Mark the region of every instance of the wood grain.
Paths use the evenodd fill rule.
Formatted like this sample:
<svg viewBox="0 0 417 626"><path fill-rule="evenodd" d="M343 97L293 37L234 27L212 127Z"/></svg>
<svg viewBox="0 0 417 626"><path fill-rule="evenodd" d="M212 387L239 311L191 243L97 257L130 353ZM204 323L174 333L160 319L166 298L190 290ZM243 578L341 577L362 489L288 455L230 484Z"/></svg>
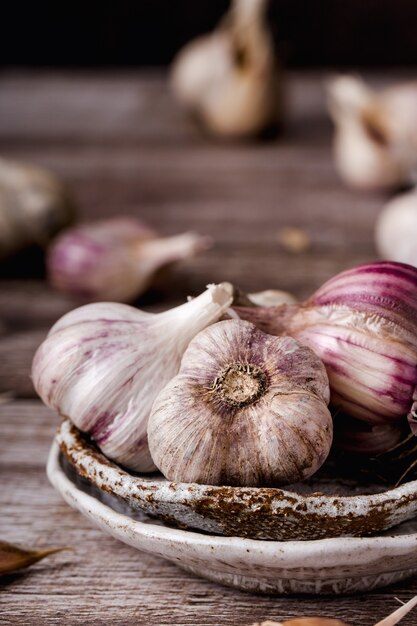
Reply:
<svg viewBox="0 0 417 626"><path fill-rule="evenodd" d="M2 155L38 163L52 169L69 182L76 198L81 220L123 213L140 215L165 234L191 229L213 236L215 246L195 260L183 263L135 304L154 312L183 301L188 294L196 294L209 282L229 280L250 291L273 287L288 289L303 299L331 275L354 264L375 258L372 226L385 198L354 194L340 185L333 167L330 149L331 129L324 110L323 74L295 74L289 80L291 111L285 133L276 141L261 145L219 145L205 139L170 101L164 77L156 73L8 73L0 74L0 140ZM417 592L416 578L371 594L342 598L280 597L247 595L186 574L172 564L121 545L94 528L62 501L45 479L45 461L58 419L34 398L29 372L33 354L53 322L80 302L53 291L44 280L23 278L0 277L0 393L11 392L16 399L0 405L0 538L27 546L71 545L75 551L58 554L32 567L27 573L5 577L0 586L0 625L105 625L248 625L252 622L311 614L337 617L357 626L369 626L397 607L396 595L405 601ZM279 242L279 230L286 225L302 227L311 240L311 248L302 254L287 253ZM401 622L406 626L417 623L412 614Z"/></svg>

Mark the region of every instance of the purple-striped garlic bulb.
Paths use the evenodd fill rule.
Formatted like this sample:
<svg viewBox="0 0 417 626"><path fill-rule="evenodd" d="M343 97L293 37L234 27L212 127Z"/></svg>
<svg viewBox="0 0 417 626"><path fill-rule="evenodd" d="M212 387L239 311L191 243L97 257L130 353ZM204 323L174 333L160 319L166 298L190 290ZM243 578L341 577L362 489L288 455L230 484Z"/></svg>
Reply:
<svg viewBox="0 0 417 626"><path fill-rule="evenodd" d="M404 264L384 261L362 265L343 272L328 281L304 303L274 307L235 307L240 318L250 320L267 333L289 335L312 348L325 364L330 382L332 404L340 408L352 416L370 423L394 423L407 414L412 431L417 431L417 398L415 390L417 382L417 269Z"/></svg>
<svg viewBox="0 0 417 626"><path fill-rule="evenodd" d="M191 339L201 330L221 317L232 303L232 286L228 283L210 286L199 296L183 305L158 314L146 313L124 304L112 303L100 303L85 305L63 316L52 328L35 355L32 367L33 385L44 403L60 415L68 417L81 430L90 434L104 454L115 461L131 469L145 472L154 470L155 466L150 456L147 438L147 422L153 402L157 394L178 371L181 358Z"/></svg>
<svg viewBox="0 0 417 626"><path fill-rule="evenodd" d="M209 239L193 233L186 233L169 237L160 237L149 227L133 217L116 217L71 228L62 233L49 248L47 259L48 274L52 285L58 289L89 300L104 300L122 302L129 302L139 296L149 287L156 272L163 267L175 262L186 259L209 246Z"/></svg>
<svg viewBox="0 0 417 626"><path fill-rule="evenodd" d="M327 406L329 399L328 378L323 364L311 350L290 337L275 337L264 333L248 322L237 320L227 320L212 325L198 334L189 345L183 357L178 375L173 378L158 395L154 403L148 425L149 445L153 461L169 480L219 485L255 486L291 483L311 476L322 464L328 455L332 440L332 419Z"/></svg>

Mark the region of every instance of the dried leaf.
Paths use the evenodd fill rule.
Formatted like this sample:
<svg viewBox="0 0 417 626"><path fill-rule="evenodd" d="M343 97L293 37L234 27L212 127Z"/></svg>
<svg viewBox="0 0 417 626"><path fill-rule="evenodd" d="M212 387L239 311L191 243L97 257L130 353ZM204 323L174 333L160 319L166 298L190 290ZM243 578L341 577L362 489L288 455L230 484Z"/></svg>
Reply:
<svg viewBox="0 0 417 626"><path fill-rule="evenodd" d="M72 549L67 547L55 548L47 548L43 549L27 550L6 542L0 540L0 575L8 574L27 567L41 560L51 554L65 550Z"/></svg>

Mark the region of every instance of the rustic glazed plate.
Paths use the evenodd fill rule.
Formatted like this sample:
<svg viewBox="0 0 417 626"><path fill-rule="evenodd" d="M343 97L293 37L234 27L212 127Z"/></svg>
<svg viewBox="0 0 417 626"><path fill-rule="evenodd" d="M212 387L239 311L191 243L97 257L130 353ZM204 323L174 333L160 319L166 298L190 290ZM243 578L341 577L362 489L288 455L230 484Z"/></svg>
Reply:
<svg viewBox="0 0 417 626"><path fill-rule="evenodd" d="M264 541L234 537L215 536L172 528L160 521L151 520L141 511L127 512L128 507L122 500L90 486L78 487L69 476L71 472L67 462L60 457L59 444L54 442L48 461L48 475L51 482L67 502L107 533L127 544L141 550L164 558L189 571L213 581L244 590L268 593L309 593L334 594L369 590L395 582L417 573L417 520L404 523L391 532L372 537L345 537L307 541Z"/></svg>
<svg viewBox="0 0 417 626"><path fill-rule="evenodd" d="M169 482L159 474L151 476L133 475L110 461L67 420L63 422L57 435L57 442L64 456L79 477L85 478L100 491L116 496L132 510L140 510L161 520L167 524L216 534L266 540L307 540L346 536L363 536L382 531L414 517L417 512L417 481L412 481L393 489L387 490L380 485L359 486L355 481L338 480L317 474L314 479L289 487L285 490L276 488L257 488L223 487Z"/></svg>

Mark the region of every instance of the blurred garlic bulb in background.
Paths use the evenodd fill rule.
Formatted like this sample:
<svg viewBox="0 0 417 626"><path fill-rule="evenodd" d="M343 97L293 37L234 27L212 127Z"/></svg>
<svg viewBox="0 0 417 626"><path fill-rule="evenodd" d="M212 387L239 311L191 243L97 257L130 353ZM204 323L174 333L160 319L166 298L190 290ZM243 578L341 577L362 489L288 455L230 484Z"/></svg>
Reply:
<svg viewBox="0 0 417 626"><path fill-rule="evenodd" d="M74 206L67 189L55 176L43 169L30 165L15 162L0 158L0 259L4 258L32 245L45 246L58 231L72 222L74 215Z"/></svg>
<svg viewBox="0 0 417 626"><path fill-rule="evenodd" d="M334 151L337 169L345 183L355 188L366 190L388 189L400 186L410 181L417 162L417 83L413 83L395 86L378 92L372 89L359 77L346 75L337 77L329 81L327 85L329 110L336 126L334 142Z"/></svg>
<svg viewBox="0 0 417 626"><path fill-rule="evenodd" d="M282 78L276 61L273 43L265 21L267 0L234 0L229 11L213 33L197 38L182 49L173 63L171 79L172 90L178 101L196 117L207 131L216 136L228 138L244 138L256 136L279 123L282 115Z"/></svg>
<svg viewBox="0 0 417 626"><path fill-rule="evenodd" d="M390 201L385 207L378 217L375 230L375 240L376 246L381 258L406 263L417 267L417 188L410 192L399 195Z"/></svg>
<svg viewBox="0 0 417 626"><path fill-rule="evenodd" d="M193 233L186 233L170 237L161 237L154 231L134 217L116 217L68 229L54 241L48 252L47 262L49 277L54 287L90 300L105 300L121 302L129 302L143 293L150 285L155 274L160 268L194 255L209 246L209 239Z"/></svg>

